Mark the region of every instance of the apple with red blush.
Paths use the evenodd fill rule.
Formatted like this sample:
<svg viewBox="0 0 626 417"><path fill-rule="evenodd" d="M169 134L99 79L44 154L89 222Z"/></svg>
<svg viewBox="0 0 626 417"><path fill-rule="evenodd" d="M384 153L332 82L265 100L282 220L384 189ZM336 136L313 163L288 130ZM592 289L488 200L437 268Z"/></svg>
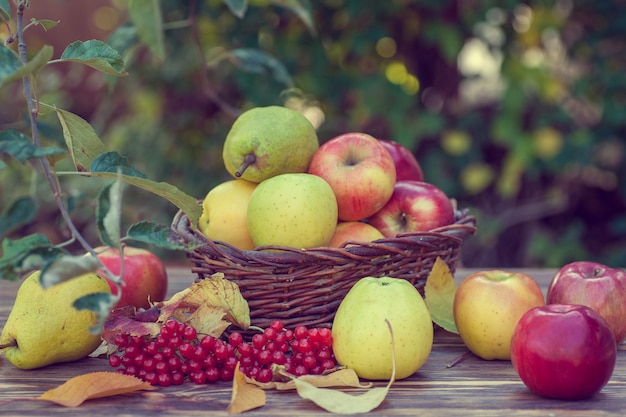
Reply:
<svg viewBox="0 0 626 417"><path fill-rule="evenodd" d="M369 223L380 231L386 237L393 237L400 233L419 232L427 231L454 223L455 219L455 209L453 203L443 191L433 184L420 181L411 181L406 180L396 182L391 196L385 205L377 212L368 219Z"/></svg>
<svg viewBox="0 0 626 417"><path fill-rule="evenodd" d="M577 261L565 265L559 269L549 284L547 295L547 303L562 304L580 304L590 307L600 314L608 323L614 334L618 344L626 341L626 272L622 269L610 267L596 262L584 261Z"/></svg>
<svg viewBox="0 0 626 417"><path fill-rule="evenodd" d="M120 284L122 293L114 308L133 306L137 309L148 309L152 303L163 301L166 295L168 282L166 269L161 259L149 250L142 248L125 246L123 250L123 260L118 249L110 247L100 247L95 249L101 263L113 274L119 276L122 270L122 261L123 263L123 271ZM119 290L116 284L107 278L113 294L117 295ZM100 275L106 277L103 271L97 271Z"/></svg>
<svg viewBox="0 0 626 417"><path fill-rule="evenodd" d="M595 311L588 306L573 304L549 304L529 309L520 319L516 325L511 340L511 361L522 382L533 392L544 397L566 400L581 400L590 398L600 391L610 380L616 364L617 346L614 335L606 321Z"/></svg>
<svg viewBox="0 0 626 417"><path fill-rule="evenodd" d="M336 196L338 208L338 219L344 221L357 221L365 219L383 207L392 194L396 180L396 174L394 161L384 145L377 139L365 133L351 132L334 137L321 145L314 155L310 163L308 173L319 176L328 182Z"/></svg>
<svg viewBox="0 0 626 417"><path fill-rule="evenodd" d="M383 139L378 139L386 148L390 154L394 162L396 170L396 181L410 180L423 181L424 179L423 173L421 166L412 152L404 146L394 141Z"/></svg>
<svg viewBox="0 0 626 417"><path fill-rule="evenodd" d="M362 242L369 242L384 238L383 234L378 229L367 223L359 221L350 221L348 222L339 222L336 227L334 233L328 246L331 247L342 247L347 241ZM349 244L345 246L351 246Z"/></svg>

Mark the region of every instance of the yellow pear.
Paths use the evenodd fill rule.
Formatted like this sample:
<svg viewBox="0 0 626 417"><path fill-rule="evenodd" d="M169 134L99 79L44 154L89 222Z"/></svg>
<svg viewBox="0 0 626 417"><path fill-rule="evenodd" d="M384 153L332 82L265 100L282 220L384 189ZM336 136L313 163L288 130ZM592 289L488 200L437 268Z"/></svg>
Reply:
<svg viewBox="0 0 626 417"><path fill-rule="evenodd" d="M306 117L297 111L289 108L278 106L268 106L266 107L256 107L245 111L235 120L225 140L223 148L223 160L227 171L235 178L239 178L257 183L280 174L306 172L314 153L319 147L319 141L314 127Z"/></svg>
<svg viewBox="0 0 626 417"><path fill-rule="evenodd" d="M94 273L88 273L45 289L40 285L39 276L41 271L36 271L26 278L18 290L14 305L0 336L0 345L7 360L17 367L23 369L34 369L57 363L74 361L85 357L95 350L101 343L100 335L90 333L89 328L97 322L96 314L87 310L76 310L72 304L78 298L93 293L111 292L107 281Z"/></svg>
<svg viewBox="0 0 626 417"><path fill-rule="evenodd" d="M247 209L250 196L258 184L244 180L239 179L222 182L210 190L203 201L203 211L199 221L199 228L202 233L211 240L226 242L242 250L253 250L254 246L247 227Z"/></svg>

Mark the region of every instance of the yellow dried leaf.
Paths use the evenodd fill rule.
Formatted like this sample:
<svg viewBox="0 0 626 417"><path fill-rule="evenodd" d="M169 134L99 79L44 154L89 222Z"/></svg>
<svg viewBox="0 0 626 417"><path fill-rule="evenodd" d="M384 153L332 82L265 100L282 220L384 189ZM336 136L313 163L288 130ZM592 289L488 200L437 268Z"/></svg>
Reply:
<svg viewBox="0 0 626 417"><path fill-rule="evenodd" d="M233 379L233 384L231 400L227 410L230 414L236 414L260 407L265 406L266 398L265 392L259 387L253 384L249 383L247 378L239 369L239 364L237 364Z"/></svg>
<svg viewBox="0 0 626 417"><path fill-rule="evenodd" d="M223 319L226 314L223 308L203 304L198 307L194 313L189 316L187 323L195 328L199 334L208 335L219 338L225 330L230 324L230 322Z"/></svg>
<svg viewBox="0 0 626 417"><path fill-rule="evenodd" d="M121 374L116 372L94 372L75 377L67 381L61 385L44 393L36 399L41 400L50 401L66 407L77 407L87 400L129 393L141 390L153 390L157 388L133 376Z"/></svg>
<svg viewBox="0 0 626 417"><path fill-rule="evenodd" d="M361 383L357 375L352 368L344 368L327 374L321 375L304 375L297 378L310 384L316 387L332 387L369 388L373 385L371 382L365 383ZM296 389L296 384L293 376L279 371L283 375L291 378L285 382L276 381L261 383L249 378L248 382L259 386L264 389L275 389L280 391Z"/></svg>
<svg viewBox="0 0 626 417"><path fill-rule="evenodd" d="M435 262L424 287L425 301L431 315L433 322L449 332L458 334L453 315L453 303L456 290L456 284L448 266L442 259L438 257Z"/></svg>

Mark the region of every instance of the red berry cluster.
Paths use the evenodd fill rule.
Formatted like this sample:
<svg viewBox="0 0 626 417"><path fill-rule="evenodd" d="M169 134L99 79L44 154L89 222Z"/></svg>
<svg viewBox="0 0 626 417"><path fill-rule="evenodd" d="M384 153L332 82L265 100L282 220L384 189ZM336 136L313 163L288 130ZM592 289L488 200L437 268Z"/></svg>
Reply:
<svg viewBox="0 0 626 417"><path fill-rule="evenodd" d="M138 377L151 384L163 386L180 385L187 379L197 384L232 380L237 363L240 363L240 371L259 382L270 382L273 378L272 365L282 365L287 372L297 376L308 374L320 374L335 367L336 363L332 350L332 338L330 328L308 328L304 326L297 326L294 330L284 329L281 321L275 321L261 333L255 334L250 342L244 341L242 334L237 332L231 333L226 341L208 335L200 338L194 327L170 319L165 322L159 335L155 337L132 336L125 334L117 335L114 342L118 347L119 354L109 355L109 364L120 372Z"/></svg>

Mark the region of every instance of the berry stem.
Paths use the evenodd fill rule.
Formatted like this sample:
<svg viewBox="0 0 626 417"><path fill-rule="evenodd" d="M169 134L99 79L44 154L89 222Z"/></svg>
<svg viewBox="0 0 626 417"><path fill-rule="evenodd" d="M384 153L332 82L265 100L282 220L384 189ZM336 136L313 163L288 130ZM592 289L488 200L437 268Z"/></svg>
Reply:
<svg viewBox="0 0 626 417"><path fill-rule="evenodd" d="M458 364L462 362L470 356L472 355L472 352L468 350L454 360L445 365L447 368L451 368Z"/></svg>

